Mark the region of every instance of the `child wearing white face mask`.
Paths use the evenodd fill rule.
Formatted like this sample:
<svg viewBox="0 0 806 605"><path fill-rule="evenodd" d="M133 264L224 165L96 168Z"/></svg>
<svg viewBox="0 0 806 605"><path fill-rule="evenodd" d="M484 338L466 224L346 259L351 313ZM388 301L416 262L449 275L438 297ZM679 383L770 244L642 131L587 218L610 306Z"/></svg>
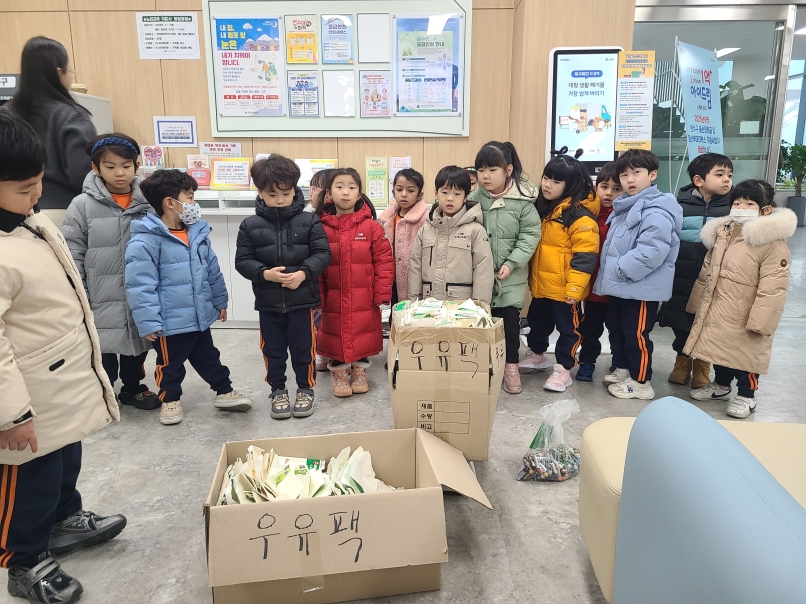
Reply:
<svg viewBox="0 0 806 605"><path fill-rule="evenodd" d="M202 212L193 199L197 184L187 173L177 170L159 170L140 184L146 199L156 212L132 223L132 236L126 250L125 282L128 301L140 336L151 342L157 353L156 379L161 403L160 421L164 426L182 422L181 385L185 375L184 364L187 360L217 394L214 404L216 408L229 411L248 411L253 405L252 400L232 389L228 368L221 363L219 350L214 346L210 328L216 320L227 321L228 294L218 261L209 240L211 229L206 222L199 220Z"/></svg>
<svg viewBox="0 0 806 605"><path fill-rule="evenodd" d="M729 399L733 378L737 381L738 393L726 410L727 416L746 419L756 408L753 392L758 389L758 376L768 371L773 337L785 305L789 280L790 253L785 240L796 231L797 217L790 209L774 207L774 189L768 182L757 180L746 180L733 189L731 215L707 223L701 230L702 243L709 249L703 266L688 303L687 311L696 315L690 335L684 348L684 354L714 363L715 382L691 391L691 398L701 401Z"/></svg>

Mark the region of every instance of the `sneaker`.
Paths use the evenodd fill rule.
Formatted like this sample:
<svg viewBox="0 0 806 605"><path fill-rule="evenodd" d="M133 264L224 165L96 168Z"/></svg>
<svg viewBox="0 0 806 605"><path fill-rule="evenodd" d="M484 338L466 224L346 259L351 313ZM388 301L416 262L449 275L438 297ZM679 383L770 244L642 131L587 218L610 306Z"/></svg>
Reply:
<svg viewBox="0 0 806 605"><path fill-rule="evenodd" d="M559 364L553 364L551 376L545 381L543 388L546 390L557 392L564 392L566 388L572 385L573 381L568 370Z"/></svg>
<svg viewBox="0 0 806 605"><path fill-rule="evenodd" d="M690 357L683 355L677 355L673 369L668 378L668 382L676 384L687 384L691 375L692 367L692 360Z"/></svg>
<svg viewBox="0 0 806 605"><path fill-rule="evenodd" d="M136 386L136 390L130 391L125 388L121 389L118 399L119 403L123 405L129 405L141 410L152 410L160 408L162 403L154 392L151 392L146 385L140 385Z"/></svg>
<svg viewBox="0 0 806 605"><path fill-rule="evenodd" d="M602 384L606 387L610 385L619 383L624 381L630 378L630 373L628 369L620 368L615 368L608 374L604 376L602 380Z"/></svg>
<svg viewBox="0 0 806 605"><path fill-rule="evenodd" d="M522 388L518 364L510 363L505 363L504 382L504 391L511 394L521 394Z"/></svg>
<svg viewBox="0 0 806 605"><path fill-rule="evenodd" d="M79 581L63 571L57 561L46 553L40 556L42 560L31 568L19 567L10 567L8 575L8 592L13 597L26 599L31 603L53 604L70 603L77 603L83 593L83 588Z"/></svg>
<svg viewBox="0 0 806 605"><path fill-rule="evenodd" d="M741 419L747 418L751 413L755 412L756 406L755 400L747 397L737 395L729 405L726 411L726 414L731 417Z"/></svg>
<svg viewBox="0 0 806 605"><path fill-rule="evenodd" d="M231 392L224 394L217 395L214 402L214 406L218 409L229 411L246 412L252 409L254 403L251 398L239 394L236 390L232 390Z"/></svg>
<svg viewBox="0 0 806 605"><path fill-rule="evenodd" d="M710 383L705 386L695 389L691 389L690 394L691 398L699 401L716 400L727 398L731 394L731 389L723 390L720 386L715 383Z"/></svg>
<svg viewBox="0 0 806 605"><path fill-rule="evenodd" d="M595 364L585 363L580 364L580 365L576 375L576 380L584 382L592 382L593 374L595 370Z"/></svg>
<svg viewBox="0 0 806 605"><path fill-rule="evenodd" d="M315 368L317 372L324 372L328 371L329 358L317 354L315 357Z"/></svg>
<svg viewBox="0 0 806 605"><path fill-rule="evenodd" d="M608 385L608 390L611 395L621 399L632 399L651 400L655 398L655 392L649 381L643 384L629 377L626 381Z"/></svg>
<svg viewBox="0 0 806 605"><path fill-rule="evenodd" d="M297 391L292 413L293 416L297 418L308 417L312 415L314 410L314 394L313 390L307 389L298 389Z"/></svg>
<svg viewBox="0 0 806 605"><path fill-rule="evenodd" d="M287 389L279 389L272 392L270 396L271 407L270 416L275 419L286 419L290 418L292 413Z"/></svg>
<svg viewBox="0 0 806 605"><path fill-rule="evenodd" d="M97 545L110 540L120 534L127 524L127 518L121 515L113 515L106 517L99 516L92 512L81 510L62 521L55 523L50 538L48 548L51 554L56 555L66 553L78 548Z"/></svg>
<svg viewBox="0 0 806 605"><path fill-rule="evenodd" d="M180 401L173 402L163 402L161 408L160 416L159 420L162 425L171 425L180 423L183 419L183 409Z"/></svg>
<svg viewBox="0 0 806 605"><path fill-rule="evenodd" d="M544 354L537 354L530 350L529 350L525 358L517 364L519 371L523 373L535 373L552 367L552 362L546 358Z"/></svg>
<svg viewBox="0 0 806 605"><path fill-rule="evenodd" d="M708 385L710 382L710 377L711 365L709 362L697 359L693 359L693 366L691 382L691 386L692 390Z"/></svg>

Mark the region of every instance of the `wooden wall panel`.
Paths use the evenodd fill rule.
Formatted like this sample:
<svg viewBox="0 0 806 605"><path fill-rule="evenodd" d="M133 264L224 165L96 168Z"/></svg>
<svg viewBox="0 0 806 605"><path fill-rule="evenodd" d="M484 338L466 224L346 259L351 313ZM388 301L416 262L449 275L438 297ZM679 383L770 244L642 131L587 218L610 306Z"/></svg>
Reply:
<svg viewBox="0 0 806 605"><path fill-rule="evenodd" d="M56 40L62 43L72 57L72 43L69 17L67 12L53 12L49 13L35 12L22 12L20 13L4 13L0 21L0 72L9 73L18 73L20 69L20 62L22 50L26 42L32 37L42 35Z"/></svg>
<svg viewBox="0 0 806 605"><path fill-rule="evenodd" d="M337 138L252 138L253 154L262 153L279 153L291 159L302 158L339 158L338 142Z"/></svg>
<svg viewBox="0 0 806 605"><path fill-rule="evenodd" d="M73 58L80 80L88 85L90 94L111 99L114 127L145 145L153 142L153 116L165 115L163 100L163 85L159 60L140 60L134 12L72 12L71 17L73 40L81 41L74 49ZM114 51L96 45L91 42L98 38L99 32L114 33L115 47Z"/></svg>
<svg viewBox="0 0 806 605"><path fill-rule="evenodd" d="M339 167L351 167L356 169L365 181L365 157L370 156L412 156L412 167L422 173L424 169L423 158L423 138L338 138L338 145Z"/></svg>
<svg viewBox="0 0 806 605"><path fill-rule="evenodd" d="M515 4L515 0L474 0L473 5L473 10L486 9L514 9Z"/></svg>
<svg viewBox="0 0 806 605"><path fill-rule="evenodd" d="M0 12L16 12L55 11L67 11L68 7L67 0L0 0Z"/></svg>
<svg viewBox="0 0 806 605"><path fill-rule="evenodd" d="M202 0L156 0L156 10L160 11L169 10L194 11L202 11ZM200 29L200 33L203 28L201 18L199 18Z"/></svg>
<svg viewBox="0 0 806 605"><path fill-rule="evenodd" d="M70 11L101 11L105 12L112 11L152 11L156 9L156 0L68 0Z"/></svg>

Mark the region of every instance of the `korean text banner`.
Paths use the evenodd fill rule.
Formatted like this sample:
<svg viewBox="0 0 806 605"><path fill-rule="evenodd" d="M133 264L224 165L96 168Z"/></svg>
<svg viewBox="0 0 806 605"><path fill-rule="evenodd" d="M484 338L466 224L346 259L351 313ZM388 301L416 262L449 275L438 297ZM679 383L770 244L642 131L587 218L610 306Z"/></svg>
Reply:
<svg viewBox="0 0 806 605"><path fill-rule="evenodd" d="M680 42L677 45L678 67L683 103L689 160L705 153L724 153L721 109L718 76L718 64L715 52Z"/></svg>

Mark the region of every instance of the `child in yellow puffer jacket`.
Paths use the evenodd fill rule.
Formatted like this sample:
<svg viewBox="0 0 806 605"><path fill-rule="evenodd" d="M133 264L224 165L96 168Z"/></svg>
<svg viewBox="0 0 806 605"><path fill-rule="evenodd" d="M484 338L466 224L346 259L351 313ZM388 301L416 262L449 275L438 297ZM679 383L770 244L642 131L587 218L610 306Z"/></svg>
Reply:
<svg viewBox="0 0 806 605"><path fill-rule="evenodd" d="M529 373L552 367L552 373L543 386L546 390L562 392L573 383L569 371L577 364L576 353L583 340L578 328L582 318L579 303L588 296L591 286L591 276L596 267L599 244L597 216L600 204L587 170L577 158L561 155L552 159L545 167L536 204L542 223L541 238L531 262L529 285L533 299L530 304L527 319L530 329L527 340L530 350L519 366L521 372ZM560 334L555 351L556 363L552 365L544 354L549 345L549 337L556 327Z"/></svg>

